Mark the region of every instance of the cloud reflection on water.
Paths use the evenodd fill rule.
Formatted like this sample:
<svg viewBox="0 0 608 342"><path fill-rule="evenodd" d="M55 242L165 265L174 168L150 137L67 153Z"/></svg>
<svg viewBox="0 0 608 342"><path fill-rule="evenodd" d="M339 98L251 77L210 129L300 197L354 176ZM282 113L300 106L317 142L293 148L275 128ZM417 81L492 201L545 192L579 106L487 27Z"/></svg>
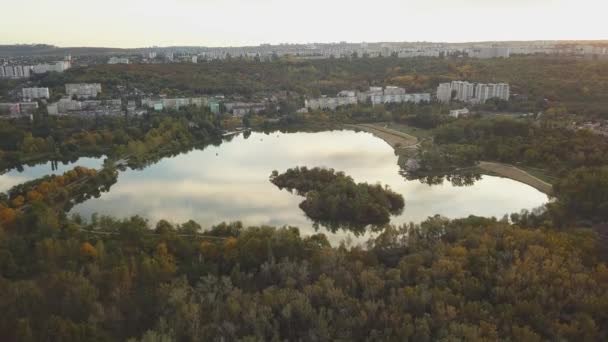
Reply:
<svg viewBox="0 0 608 342"><path fill-rule="evenodd" d="M242 135L220 146L214 146L165 159L143 170L129 170L121 173L116 184L98 199L92 199L73 208L72 212L88 216L95 212L122 217L138 214L155 222L162 218L178 223L193 219L205 227L224 221L242 220L246 225L291 225L300 227L303 235L314 232L312 224L298 207L303 198L278 189L267 180L272 170L282 171L295 166L325 166L344 172L359 182L382 182L404 196L406 204L403 214L390 220L395 224L421 221L429 216L440 214L451 218L478 215L499 217L507 213L534 208L546 202L547 196L524 184L498 177L485 176L472 186L456 187L447 182L432 186L415 181L407 181L400 175L396 157L391 147L381 140L368 133L348 131L332 131L334 132L273 134L254 133L246 140ZM27 171L22 174L9 174L0 176L0 185L17 183L31 176ZM335 234L327 233L333 243L348 235L342 231ZM363 241L367 237L361 237L356 241Z"/></svg>

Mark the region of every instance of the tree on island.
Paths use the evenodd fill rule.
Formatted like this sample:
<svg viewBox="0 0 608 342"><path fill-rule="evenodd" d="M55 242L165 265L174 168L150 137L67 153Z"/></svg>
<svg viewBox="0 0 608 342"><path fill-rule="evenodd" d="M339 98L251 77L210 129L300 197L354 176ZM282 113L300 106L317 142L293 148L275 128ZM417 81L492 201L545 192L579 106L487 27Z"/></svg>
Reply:
<svg viewBox="0 0 608 342"><path fill-rule="evenodd" d="M353 179L342 172L337 172L333 169L297 167L280 174L275 169L270 177L270 181L281 189L285 188L291 192L296 191L296 193L307 198L299 206L314 223L315 229L322 225L334 232L341 228L348 229L357 235L363 233L366 227L371 225L372 229L382 227L390 222L390 215L395 215L401 213L405 205L403 196L380 184L371 185L367 183L355 183Z"/></svg>

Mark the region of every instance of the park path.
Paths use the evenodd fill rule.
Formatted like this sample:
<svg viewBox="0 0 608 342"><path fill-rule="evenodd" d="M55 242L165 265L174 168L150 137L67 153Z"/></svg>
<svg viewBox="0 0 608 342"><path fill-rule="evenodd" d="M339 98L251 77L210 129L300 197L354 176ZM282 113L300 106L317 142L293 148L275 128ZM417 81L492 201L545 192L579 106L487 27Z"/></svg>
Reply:
<svg viewBox="0 0 608 342"><path fill-rule="evenodd" d="M512 179L531 186L548 195L552 195L552 185L513 165L486 161L480 161L478 167L483 170L488 171L499 176ZM373 134L385 141L398 152L405 150L415 149L419 147L421 142L415 137L411 135L378 125L372 124L357 124L355 125L346 125L347 127L359 129Z"/></svg>
<svg viewBox="0 0 608 342"><path fill-rule="evenodd" d="M548 195L552 195L552 185L532 175L527 172L512 165L494 162L481 161L478 166L484 170L489 171L504 177L512 179L527 184Z"/></svg>
<svg viewBox="0 0 608 342"><path fill-rule="evenodd" d="M372 124L358 124L354 125L346 125L347 127L359 129L373 134L380 138L386 142L397 151L400 149L413 149L417 148L420 143L417 138L411 135L378 125Z"/></svg>

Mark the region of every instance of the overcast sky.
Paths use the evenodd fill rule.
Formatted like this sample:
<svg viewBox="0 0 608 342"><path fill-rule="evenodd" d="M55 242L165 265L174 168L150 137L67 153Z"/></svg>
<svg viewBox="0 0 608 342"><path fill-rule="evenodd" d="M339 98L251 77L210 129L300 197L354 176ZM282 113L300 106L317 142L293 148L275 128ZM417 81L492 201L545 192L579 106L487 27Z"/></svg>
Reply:
<svg viewBox="0 0 608 342"><path fill-rule="evenodd" d="M63 46L87 46L132 47L182 45L215 46L256 45L262 43L350 42L399 41L440 41L451 42L499 40L608 39L608 0L376 0L370 1L348 0L90 0L20 0L8 2L2 6L3 17L0 21L0 44L27 43L45 43Z"/></svg>

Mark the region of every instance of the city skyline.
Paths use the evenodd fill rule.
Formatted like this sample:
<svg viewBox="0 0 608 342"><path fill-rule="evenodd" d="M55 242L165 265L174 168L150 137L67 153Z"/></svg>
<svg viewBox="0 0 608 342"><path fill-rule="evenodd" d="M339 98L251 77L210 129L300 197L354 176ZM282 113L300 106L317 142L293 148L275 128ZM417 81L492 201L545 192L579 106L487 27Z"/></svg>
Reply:
<svg viewBox="0 0 608 342"><path fill-rule="evenodd" d="M575 2L563 0L511 1L493 1L467 0L456 2L446 0L424 1L380 0L371 5L340 0L329 2L314 0L306 2L267 0L211 0L207 1L177 0L169 8L159 1L136 0L127 2L115 0L91 3L84 7L75 0L44 1L40 0L24 0L4 7L4 11L15 12L23 8L37 9L22 16L6 16L0 44L50 44L60 46L97 46L123 48L134 48L152 46L202 46L215 47L289 43L296 44L341 42L416 42L421 41L454 43L459 42L554 40L597 40L608 39L608 27L603 22L608 5L597 0L582 0Z"/></svg>

